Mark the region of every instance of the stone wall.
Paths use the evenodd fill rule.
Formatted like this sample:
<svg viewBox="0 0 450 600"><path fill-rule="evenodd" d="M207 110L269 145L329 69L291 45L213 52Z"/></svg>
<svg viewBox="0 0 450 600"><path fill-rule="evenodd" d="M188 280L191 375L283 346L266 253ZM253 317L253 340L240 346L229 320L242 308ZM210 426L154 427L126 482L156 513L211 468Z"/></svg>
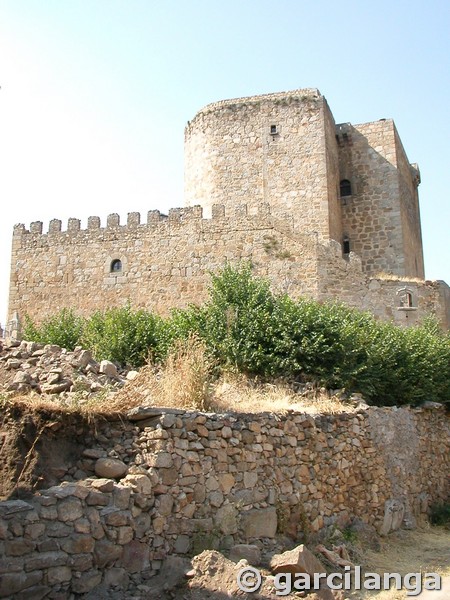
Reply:
<svg viewBox="0 0 450 600"><path fill-rule="evenodd" d="M348 236L351 250L361 257L365 271L371 274L382 272L394 273L401 276L424 277L421 235L417 189L418 181L414 172L408 162L393 121L383 119L376 122L358 125L342 124L337 126L339 145L341 179L348 179L352 186L352 194L342 198L343 226L344 235Z"/></svg>
<svg viewBox="0 0 450 600"><path fill-rule="evenodd" d="M404 276L404 262L400 207L398 197L398 179L395 161L395 148L394 125L390 119L377 122L354 126L347 124L338 126L342 138L341 157L341 177L350 180L352 187L352 195L342 198L343 222L344 233L350 241L350 249L361 257L368 272L373 274L382 271L393 272Z"/></svg>
<svg viewBox="0 0 450 600"><path fill-rule="evenodd" d="M450 419L438 405L426 409L371 408L354 413L314 416L296 413L282 415L206 414L165 409L135 410L128 420L108 424L99 420L87 438L92 441L66 470L63 483L24 500L10 500L0 503L0 598L43 598L50 592L65 598L70 592L82 594L101 584L112 589L131 590L158 572L164 557L173 553L184 554L219 543L224 550L236 542L274 537L277 531L297 538L306 532L314 533L328 526L346 527L355 516L385 534L401 525L411 527L424 518L431 504L449 499L448 476L450 465ZM61 427L59 437L72 435Z"/></svg>
<svg viewBox="0 0 450 600"><path fill-rule="evenodd" d="M342 211L340 195L339 149L336 139L336 125L331 111L327 105L324 106L324 134L326 153L327 183L328 197L329 223L329 238L342 244L343 237L342 220Z"/></svg>
<svg viewBox="0 0 450 600"><path fill-rule="evenodd" d="M343 258L340 244L332 240L327 244L318 244L318 290L317 299L331 301L337 300L357 308L368 311L383 320L389 320L400 326L409 326L420 323L426 315L434 315L441 324L442 328L447 331L450 327L450 287L443 281L423 281L413 278L396 279L395 276L369 277L363 271L360 257L352 252L346 259ZM411 294L412 307L405 307L401 306L403 291Z"/></svg>
<svg viewBox="0 0 450 600"><path fill-rule="evenodd" d="M368 287L364 290L362 307L384 320L391 320L401 326L409 326L417 323L422 320L424 315L435 315L444 330L448 330L450 326L450 288L444 281L426 281L410 280L370 279ZM408 290L412 297L413 306L409 308L402 307L399 292L403 289Z"/></svg>
<svg viewBox="0 0 450 600"><path fill-rule="evenodd" d="M288 220L278 226L269 213L267 205L261 205L257 215L247 215L247 205L225 212L224 206L214 206L212 219L203 219L201 207L171 209L167 217L156 211L149 211L146 224L140 224L140 213L129 213L127 225L120 226L118 215L109 215L106 227L100 227L99 217L89 217L87 229L80 229L80 220L70 219L66 232L62 231L61 220L52 220L47 234L42 232L42 222L32 223L28 231L21 224L14 229L9 305L10 318L15 312L20 322L26 313L39 320L65 307L86 315L91 314L94 310L123 305L129 301L135 307L143 307L165 314L173 307L186 307L190 302L201 303L206 297L211 271L216 271L228 262L251 261L257 274L267 276L278 290L290 284L297 294L315 295L317 287L317 235L287 235L290 229ZM123 264L120 272L111 271L112 262L118 259Z"/></svg>
<svg viewBox="0 0 450 600"><path fill-rule="evenodd" d="M172 209L167 217L156 211L149 211L146 224L140 224L140 213L129 213L126 225L120 225L118 215L109 215L105 228L100 226L99 217L89 217L87 229L81 229L79 219L70 219L66 231L62 231L61 221L54 219L45 234L41 222L32 223L27 231L22 224L14 228L9 305L10 335L16 332L20 337L20 326L26 314L39 321L63 308L73 308L78 314L89 315L96 311L129 303L134 307L142 307L166 315L172 307L185 307L190 303L202 303L206 298L211 272L217 271L227 263L252 262L255 274L269 278L274 290L287 293L293 297L305 296L321 300L337 300L372 312L383 319L393 319L402 324L410 324L422 319L428 313L436 314L444 327L448 327L450 305L448 288L444 282L401 281L393 279L385 283L375 283L364 274L361 259L353 253L343 259L341 245L333 240L320 240L318 234L299 234L293 218L280 219L271 214L267 204L261 204L256 215L250 215L246 204L226 211L223 205L214 205L212 219L203 219L201 207ZM406 286L414 289L414 310L404 319L397 309L399 305L398 290ZM111 269L114 260L121 260L122 268L118 273Z"/></svg>
<svg viewBox="0 0 450 600"><path fill-rule="evenodd" d="M420 181L420 174L417 165L411 165L408 160L397 130L394 130L395 138L396 158L399 181L399 190L401 217L403 237L403 251L405 259L405 274L422 278L424 277L424 261L423 257L420 215L418 195L418 188Z"/></svg>

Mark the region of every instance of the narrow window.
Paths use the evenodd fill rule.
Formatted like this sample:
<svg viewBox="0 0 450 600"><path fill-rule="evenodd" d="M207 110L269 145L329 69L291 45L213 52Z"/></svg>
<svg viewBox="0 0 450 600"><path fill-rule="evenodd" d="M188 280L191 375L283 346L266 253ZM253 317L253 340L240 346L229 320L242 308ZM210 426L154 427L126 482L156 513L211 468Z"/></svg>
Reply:
<svg viewBox="0 0 450 600"><path fill-rule="evenodd" d="M278 134L278 129L277 125L271 125L270 128L270 133L271 135L275 135Z"/></svg>
<svg viewBox="0 0 450 600"><path fill-rule="evenodd" d="M396 293L398 297L397 306L397 310L407 312L417 310L417 306L414 306L413 299L414 301L413 295L413 291L405 287L400 289Z"/></svg>
<svg viewBox="0 0 450 600"><path fill-rule="evenodd" d="M350 242L349 238L345 238L344 237L342 246L343 248L343 253L344 255L348 255L350 252Z"/></svg>
<svg viewBox="0 0 450 600"><path fill-rule="evenodd" d="M110 271L113 273L121 272L122 270L122 264L121 260L117 259L116 259L111 262L111 264Z"/></svg>
<svg viewBox="0 0 450 600"><path fill-rule="evenodd" d="M351 182L347 179L343 179L340 183L340 196L342 197L351 196L352 194L351 186Z"/></svg>
<svg viewBox="0 0 450 600"><path fill-rule="evenodd" d="M411 293L407 291L400 295L400 307L405 308L410 308L413 306L412 295Z"/></svg>

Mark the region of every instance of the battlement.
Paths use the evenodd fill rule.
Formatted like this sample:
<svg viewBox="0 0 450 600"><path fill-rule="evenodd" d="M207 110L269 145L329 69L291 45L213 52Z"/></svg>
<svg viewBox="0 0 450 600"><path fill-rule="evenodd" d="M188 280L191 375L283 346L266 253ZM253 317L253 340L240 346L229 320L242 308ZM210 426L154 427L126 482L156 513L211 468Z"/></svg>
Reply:
<svg viewBox="0 0 450 600"><path fill-rule="evenodd" d="M69 218L66 229L63 229L62 219L52 219L44 232L44 223L40 221L31 222L28 229L21 223L14 225L13 236L35 235L74 234L82 231L111 230L118 229L122 230L156 226L163 224L173 225L178 224L201 222L211 223L217 221L243 219L252 219L270 216L270 205L264 202L259 206L256 214L250 214L249 205L243 204L232 207L221 204L213 204L211 217L206 219L203 215L203 208L197 205L189 207L171 208L166 216L158 210L151 210L147 212L147 218L145 223L141 223L141 215L138 211L128 213L125 225L120 223L120 214L114 213L107 215L105 228L101 226L101 218L97 216L88 216L86 229L81 227L81 220L76 218Z"/></svg>

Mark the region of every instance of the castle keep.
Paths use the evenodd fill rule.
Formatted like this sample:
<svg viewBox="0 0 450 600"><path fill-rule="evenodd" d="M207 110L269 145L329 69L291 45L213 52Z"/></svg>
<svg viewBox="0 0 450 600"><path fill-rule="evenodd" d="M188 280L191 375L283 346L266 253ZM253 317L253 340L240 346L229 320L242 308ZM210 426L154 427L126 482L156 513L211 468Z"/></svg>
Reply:
<svg viewBox="0 0 450 600"><path fill-rule="evenodd" d="M66 231L59 220L53 220L45 234L41 221L14 227L9 305L10 333L18 332L25 313L38 320L66 306L86 315L94 310L127 303L165 313L171 308L204 301L210 272L218 269L227 262L252 261L256 273L268 277L274 288L294 296L306 295L320 300L337 299L403 325L413 323L429 313L435 314L445 328L449 326L450 293L446 283L425 281L417 187L421 181L418 167L409 163L392 119L358 125L336 124L325 99L315 88L218 102L203 108L185 129L185 208L171 209L167 216L151 210L143 224L139 213L129 213L126 225L120 225L118 214L109 215L104 228L97 217L90 217L85 230L78 219L70 219Z"/></svg>

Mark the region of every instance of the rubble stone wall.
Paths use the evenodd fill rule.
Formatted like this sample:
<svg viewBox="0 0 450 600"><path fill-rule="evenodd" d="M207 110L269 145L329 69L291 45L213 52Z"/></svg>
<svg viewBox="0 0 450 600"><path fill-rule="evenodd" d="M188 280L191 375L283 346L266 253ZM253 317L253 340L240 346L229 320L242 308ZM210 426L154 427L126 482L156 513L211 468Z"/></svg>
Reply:
<svg viewBox="0 0 450 600"><path fill-rule="evenodd" d="M25 500L10 500L0 503L0 598L36 598L52 594L85 593L101 584L112 589L131 589L156 574L167 554L186 554L207 546L229 547L235 542L274 537L277 531L299 538L305 531L316 532L328 526L346 527L355 516L385 534L400 526L412 527L426 514L431 504L449 499L448 478L450 467L450 420L441 407L428 408L371 408L352 413L313 416L296 412L284 415L206 414L168 409L138 409L125 420L110 423L98 422L91 432L90 442L73 465L68 465L64 482Z"/></svg>

